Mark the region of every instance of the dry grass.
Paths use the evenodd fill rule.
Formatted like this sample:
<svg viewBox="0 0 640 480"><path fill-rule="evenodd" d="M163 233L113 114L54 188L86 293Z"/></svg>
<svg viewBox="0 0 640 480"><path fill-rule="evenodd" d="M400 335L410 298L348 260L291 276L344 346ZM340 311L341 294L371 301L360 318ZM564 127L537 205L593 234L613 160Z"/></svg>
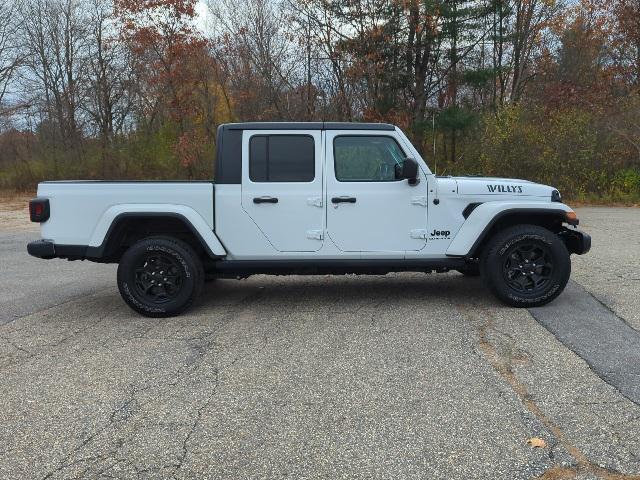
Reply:
<svg viewBox="0 0 640 480"><path fill-rule="evenodd" d="M0 191L0 231L14 231L37 230L37 225L29 222L28 202L34 195L30 194Z"/></svg>

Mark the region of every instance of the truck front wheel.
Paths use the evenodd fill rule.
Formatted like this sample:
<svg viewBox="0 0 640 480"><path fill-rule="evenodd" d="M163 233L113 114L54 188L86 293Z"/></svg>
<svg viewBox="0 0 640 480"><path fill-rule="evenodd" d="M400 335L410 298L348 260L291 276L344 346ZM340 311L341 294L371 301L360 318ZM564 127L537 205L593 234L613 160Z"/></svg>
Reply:
<svg viewBox="0 0 640 480"><path fill-rule="evenodd" d="M571 268L570 255L563 241L551 231L535 225L517 225L499 232L491 238L485 249L480 264L482 274L491 291L501 300L510 306L519 307L533 307L547 304L557 297L564 289L570 276Z"/></svg>
<svg viewBox="0 0 640 480"><path fill-rule="evenodd" d="M201 292L204 279L203 263L192 248L186 243L171 237L158 236L140 240L129 248L121 258L118 268L117 277L120 294L126 303L136 312L149 317L168 317L177 315L187 309Z"/></svg>

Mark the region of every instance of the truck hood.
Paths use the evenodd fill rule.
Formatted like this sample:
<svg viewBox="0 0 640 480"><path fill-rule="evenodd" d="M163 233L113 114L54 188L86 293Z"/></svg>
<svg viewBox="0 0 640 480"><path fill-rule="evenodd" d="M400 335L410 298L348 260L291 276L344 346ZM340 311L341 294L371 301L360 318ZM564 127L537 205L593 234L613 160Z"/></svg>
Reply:
<svg viewBox="0 0 640 480"><path fill-rule="evenodd" d="M525 180L487 177L453 177L457 183L459 195L494 195L523 196L550 197L555 188Z"/></svg>

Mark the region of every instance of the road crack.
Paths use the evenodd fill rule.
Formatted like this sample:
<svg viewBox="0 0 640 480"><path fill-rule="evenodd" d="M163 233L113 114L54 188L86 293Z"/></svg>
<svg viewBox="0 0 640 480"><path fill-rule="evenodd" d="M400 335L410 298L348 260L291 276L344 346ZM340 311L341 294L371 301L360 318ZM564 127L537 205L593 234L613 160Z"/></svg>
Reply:
<svg viewBox="0 0 640 480"><path fill-rule="evenodd" d="M479 345L480 349L491 366L503 379L517 396L525 408L535 416L537 420L549 430L555 438L558 444L566 450L576 462L575 466L570 467L554 466L544 472L538 479L543 480L556 480L573 478L582 473L588 473L596 475L604 480L640 480L640 475L625 474L612 469L602 467L589 460L583 452L569 441L561 428L545 414L533 398L524 384L518 379L513 370L512 359L501 355L495 345L490 342L489 331L496 331L494 319L488 311L484 310L486 320L478 329Z"/></svg>
<svg viewBox="0 0 640 480"><path fill-rule="evenodd" d="M49 479L71 467L83 462L94 461L94 465L105 459L116 459L116 455L124 445L127 437L119 438L115 449L111 450L106 454L87 457L72 458L77 454L89 446L99 437L112 428L121 428L142 410L147 405L159 399L169 390L176 387L184 377L194 374L203 364L206 357L210 354L215 343L213 338L216 333L262 296L265 290L261 289L244 297L235 303L231 304L216 327L206 332L188 339L196 355L194 360L181 365L170 374L155 382L139 387L131 383L128 395L117 407L112 410L104 424L84 439L68 453L64 457L56 467L44 476L43 480ZM201 419L213 400L218 390L218 379L221 372L233 366L243 359L261 352L269 344L266 334L260 343L259 348L234 357L231 361L219 369L214 369L214 389L205 402L197 408L194 420L181 444L181 452L176 462L162 467L174 470L173 476L181 468L189 453L189 443L200 425ZM140 393L156 390L146 401L139 401L137 397ZM139 426L134 428L134 432L138 430ZM97 324L102 318L93 323Z"/></svg>

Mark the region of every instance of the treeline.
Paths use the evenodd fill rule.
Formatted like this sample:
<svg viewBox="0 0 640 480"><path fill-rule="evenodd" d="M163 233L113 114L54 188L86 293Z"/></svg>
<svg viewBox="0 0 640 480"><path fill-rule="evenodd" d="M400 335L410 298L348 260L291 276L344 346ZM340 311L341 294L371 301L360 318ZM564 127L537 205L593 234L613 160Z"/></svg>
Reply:
<svg viewBox="0 0 640 480"><path fill-rule="evenodd" d="M568 197L633 202L640 201L640 0L587 0L563 3L553 0L208 0L206 16L195 0L11 0L0 5L0 187L28 189L44 178L206 178L212 176L217 124L230 121L287 120L386 121L402 126L430 165L443 174L478 174L521 177L557 185Z"/></svg>

